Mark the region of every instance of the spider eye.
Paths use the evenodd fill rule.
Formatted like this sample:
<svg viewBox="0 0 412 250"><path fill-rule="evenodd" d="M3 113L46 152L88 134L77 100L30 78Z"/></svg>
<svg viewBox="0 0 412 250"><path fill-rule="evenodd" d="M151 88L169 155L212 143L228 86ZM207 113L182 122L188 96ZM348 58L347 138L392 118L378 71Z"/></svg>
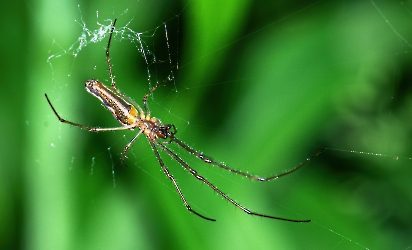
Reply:
<svg viewBox="0 0 412 250"><path fill-rule="evenodd" d="M168 137L170 136L174 136L176 134L176 130L174 126L175 125L169 124L168 124L164 127L166 127L166 133Z"/></svg>

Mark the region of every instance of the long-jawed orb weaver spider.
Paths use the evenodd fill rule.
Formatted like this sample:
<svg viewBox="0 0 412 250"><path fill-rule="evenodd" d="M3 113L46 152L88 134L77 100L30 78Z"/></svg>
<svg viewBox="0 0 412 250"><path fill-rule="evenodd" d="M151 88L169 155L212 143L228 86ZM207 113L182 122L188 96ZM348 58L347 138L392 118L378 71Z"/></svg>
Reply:
<svg viewBox="0 0 412 250"><path fill-rule="evenodd" d="M185 206L190 212L195 214L206 220L215 221L215 219L209 218L198 213L191 207L184 196L175 179L164 163L159 153L158 148L164 151L182 166L188 172L211 188L225 199L240 209L248 214L262 217L292 222L309 222L312 220L300 220L288 219L254 212L239 204L219 189L205 178L200 175L175 153L165 145L175 143L180 147L184 149L204 162L221 168L233 173L258 181L264 182L279 178L292 173L302 167L322 153L325 149L322 150L298 166L284 173L265 178L242 172L228 167L193 149L185 143L178 139L175 135L177 131L173 124L162 124L159 119L150 116L150 111L147 105L147 99L159 86L171 80L172 79L168 79L155 85L143 98L143 102L144 110L120 92L116 85L114 80L109 52L112 36L115 28L116 18L112 25L106 50L106 56L111 82L112 90L99 81L94 79L87 80L85 84L86 90L100 100L104 106L111 112L114 117L122 126L110 128L91 127L72 122L62 118L59 115L46 94L44 94L50 106L60 122L65 123L93 132L99 132L123 130L134 130L136 127L139 131L124 148L121 159L124 164L127 151L141 133L145 135L164 173L172 182Z"/></svg>

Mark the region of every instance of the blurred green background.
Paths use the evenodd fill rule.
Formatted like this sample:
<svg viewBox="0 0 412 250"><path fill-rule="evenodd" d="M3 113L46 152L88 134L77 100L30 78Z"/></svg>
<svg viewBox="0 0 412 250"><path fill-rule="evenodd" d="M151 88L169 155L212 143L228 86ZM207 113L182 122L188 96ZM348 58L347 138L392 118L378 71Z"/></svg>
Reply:
<svg viewBox="0 0 412 250"><path fill-rule="evenodd" d="M1 130L0 249L329 249L406 249L412 245L412 170L411 165L412 101L411 97L412 5L410 1L200 1L95 1L17 1L5 3L1 11L3 19L1 44L2 52ZM167 72L174 70L175 81L159 89L149 101L152 114L166 123L175 123L178 137L193 147L232 167L249 173L267 176L293 168L324 147L329 149L296 173L269 183L257 183L205 164L171 145L172 149L201 174L237 201L256 212L293 219L312 219L312 223L291 223L249 216L230 204L187 173L163 154L164 159L194 209L218 222L209 222L187 212L169 180L164 176L145 138L139 138L129 151L126 168L120 162L120 152L136 132L91 133L59 123L44 98L46 92L61 116L72 121L92 126L115 127L118 123L84 88L84 81L91 78L109 81L104 54L107 36L100 43L89 44L73 56L82 32L82 20L91 31L98 28L98 22L106 25L118 17L117 29L128 27L135 32L147 31L142 38L161 62L150 66L151 83L165 79ZM138 103L149 88L147 66L138 50L139 45L116 35L110 49L117 86ZM167 24L168 48L163 23Z"/></svg>

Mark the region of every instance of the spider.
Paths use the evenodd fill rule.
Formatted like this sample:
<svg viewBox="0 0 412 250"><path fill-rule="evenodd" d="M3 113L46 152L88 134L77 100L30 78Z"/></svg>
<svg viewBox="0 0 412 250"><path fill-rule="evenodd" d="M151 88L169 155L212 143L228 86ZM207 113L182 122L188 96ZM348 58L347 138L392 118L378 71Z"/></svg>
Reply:
<svg viewBox="0 0 412 250"><path fill-rule="evenodd" d="M174 143L196 157L204 162L221 168L228 171L257 181L264 182L279 178L292 173L305 165L324 151L324 149L308 159L300 165L284 173L265 178L253 175L230 168L223 164L215 161L211 158L193 149L175 136L177 132L176 127L172 124L162 124L160 120L151 116L147 103L148 97L161 85L172 80L168 79L162 82L158 82L142 99L144 110L123 94L118 89L114 80L109 52L112 37L117 19L115 19L112 24L105 54L111 81L112 90L99 81L95 79L86 80L85 84L86 90L100 100L103 106L109 110L115 118L122 126L110 128L91 127L72 122L63 118L59 115L46 94L45 96L49 105L60 122L84 129L93 132L99 132L125 130L133 130L137 128L139 131L124 148L121 159L123 164L125 160L127 151L135 141L141 134L145 135L151 147L160 166L165 174L173 184L176 190L188 211L204 219L211 221L216 221L214 219L207 217L197 212L190 206L175 179L164 163L159 153L159 149L167 153L170 157L176 161L187 171L197 179L204 183L235 206L248 214L256 216L292 222L309 222L312 220L300 220L288 219L254 212L243 206L231 198L202 176L198 174L196 170L191 167L180 157L166 145Z"/></svg>

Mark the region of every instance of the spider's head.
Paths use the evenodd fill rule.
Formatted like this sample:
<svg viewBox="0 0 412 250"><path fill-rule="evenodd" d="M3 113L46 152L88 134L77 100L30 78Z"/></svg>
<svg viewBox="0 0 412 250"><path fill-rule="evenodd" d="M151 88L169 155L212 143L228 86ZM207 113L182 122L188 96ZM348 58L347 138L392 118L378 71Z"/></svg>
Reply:
<svg viewBox="0 0 412 250"><path fill-rule="evenodd" d="M168 138L173 139L177 131L176 130L175 126L172 124L166 124L168 125L163 125L158 128L158 132L157 133L159 138L166 139Z"/></svg>

